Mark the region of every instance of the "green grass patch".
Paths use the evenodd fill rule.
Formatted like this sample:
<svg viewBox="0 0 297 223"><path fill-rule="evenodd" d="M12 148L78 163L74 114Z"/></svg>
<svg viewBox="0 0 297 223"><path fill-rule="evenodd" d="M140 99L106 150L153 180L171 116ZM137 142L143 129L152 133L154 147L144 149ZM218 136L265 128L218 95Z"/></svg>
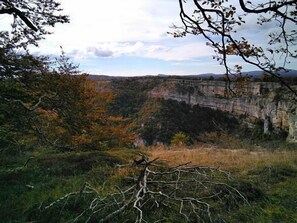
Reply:
<svg viewBox="0 0 297 223"><path fill-rule="evenodd" d="M138 150L119 149L115 150L76 153L72 152L63 153L35 151L16 155L3 154L0 158L1 163L0 170L0 222L61 222L74 221L77 216L89 207L91 201L95 198L96 194L73 196L63 200L50 208L44 208L53 202L71 192L79 191L86 182L95 187L102 196L114 191L116 185L126 186L132 184L125 176L137 176L139 169L127 168L117 168L116 165L128 163L138 155ZM213 222L228 222L233 223L241 222L274 223L281 222L288 223L297 222L297 162L283 163L279 162L274 164L251 167L246 171L240 171L240 175L227 183L244 194L250 204L245 203L239 198L234 197L222 186L215 187L211 190L222 193L222 199L214 199L210 201L211 209L214 213ZM151 209L147 208L144 216L146 220L155 219L164 219L160 222L186 222L185 218L179 214L179 206L172 203L171 207L161 206L155 210L154 215L150 215ZM136 219L135 209L129 209L124 213L116 218L111 222L123 222L123 219ZM96 222L103 213L99 213L91 218L90 222ZM185 190L191 193L192 186L188 185ZM81 218L77 222L84 222L86 218ZM83 215L88 216L89 212Z"/></svg>
<svg viewBox="0 0 297 223"><path fill-rule="evenodd" d="M289 166L284 164L250 171L247 176L251 179L260 190L264 192L264 196L254 201L250 202L250 206L241 206L238 210L227 217L227 222L235 223L236 222L279 223L279 222L286 223L292 223L297 222L297 171L296 166Z"/></svg>
<svg viewBox="0 0 297 223"><path fill-rule="evenodd" d="M99 186L104 184L113 174L115 165L123 163L123 160L118 157L114 157L105 152L86 152L82 153L62 153L40 154L32 158L32 154L22 154L11 156L7 155L2 157L2 165L0 171L0 207L1 211L0 216L0 222L24 222L31 218L32 213L36 214L36 210L41 209L43 205L47 204L61 197L70 192L79 190L86 181ZM24 166L30 157L30 161ZM64 222L62 221L51 221L53 222ZM50 222L48 219L43 222ZM75 208L72 214L75 214Z"/></svg>

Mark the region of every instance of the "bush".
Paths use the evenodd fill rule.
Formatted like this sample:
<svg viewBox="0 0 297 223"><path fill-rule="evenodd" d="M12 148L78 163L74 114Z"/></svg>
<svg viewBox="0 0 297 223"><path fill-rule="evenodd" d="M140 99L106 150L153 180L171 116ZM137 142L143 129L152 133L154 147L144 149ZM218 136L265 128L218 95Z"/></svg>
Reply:
<svg viewBox="0 0 297 223"><path fill-rule="evenodd" d="M178 146L182 146L189 145L190 143L190 137L186 135L182 132L178 132L172 137L171 144L171 145Z"/></svg>

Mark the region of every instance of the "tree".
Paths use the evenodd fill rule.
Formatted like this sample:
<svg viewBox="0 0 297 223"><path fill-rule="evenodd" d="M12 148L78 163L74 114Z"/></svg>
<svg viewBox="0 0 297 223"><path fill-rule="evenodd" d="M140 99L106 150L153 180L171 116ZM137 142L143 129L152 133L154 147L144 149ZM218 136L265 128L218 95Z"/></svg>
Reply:
<svg viewBox="0 0 297 223"><path fill-rule="evenodd" d="M40 91L42 74L49 72L49 60L45 57L38 57L30 55L26 48L30 45L38 45L38 41L42 39L47 34L52 33L47 29L58 23L64 23L69 21L68 16L60 14L62 10L59 3L53 0L25 0L21 1L15 0L0 0L0 15L6 15L7 18L11 17L13 21L10 29L8 24L1 24L0 39L0 77L1 93L0 98L1 108L1 126L7 126L3 129L9 129L13 126L20 130L17 126L22 127L26 126L23 121L28 119L31 115L46 97L51 96L48 92ZM19 112L24 113L31 113L24 115L17 115ZM6 125L8 120L11 120L10 124ZM22 118L23 122L17 122L21 120ZM19 141L14 138L13 141Z"/></svg>
<svg viewBox="0 0 297 223"><path fill-rule="evenodd" d="M64 74L54 72L48 75L46 83L43 89L49 92L55 92L55 97L48 98L41 103L37 111L39 114L34 120L34 129L41 134L43 141L48 142L57 148L63 149L74 150L99 149L117 146L124 146L131 143L133 136L129 133L129 129L125 123L125 120L120 117L113 117L108 114L109 106L114 97L114 93L106 88L101 88L103 83L99 84L95 81L89 80L87 75L71 75L71 72Z"/></svg>
<svg viewBox="0 0 297 223"><path fill-rule="evenodd" d="M171 141L171 145L176 146L182 147L190 144L190 137L185 134L186 133L181 132L177 132L172 138Z"/></svg>
<svg viewBox="0 0 297 223"><path fill-rule="evenodd" d="M297 51L295 46L297 42L297 32L295 28L297 21L297 11L296 13L297 2L293 0L283 0L273 1L269 0L253 3L250 1L239 0L237 4L230 5L227 0L219 0L215 1L209 0L179 0L180 16L183 26L181 27L174 26L176 31L172 33L176 37L183 37L189 34L194 35L202 35L207 41L207 45L213 48L216 56L212 57L225 67L226 78L230 81L233 76L241 76L242 66L237 65L232 69L230 63L231 56L236 56L242 59L246 63L252 65L266 73L277 78L283 84L293 92L297 98L297 93L283 80L279 74L279 70L286 70L289 63L296 59L297 55ZM250 17L256 17L258 21L251 25L255 27L271 26L274 27L271 32L267 34L267 44L257 45L237 32L243 28L247 20L254 20Z"/></svg>
<svg viewBox="0 0 297 223"><path fill-rule="evenodd" d="M69 148L73 149L90 147L95 148L112 145L121 145L130 143L131 137L122 119L118 117L111 117L107 114L108 106L113 97L113 93L103 90L99 91L97 83L88 80L87 75L79 75L78 67L72 64L62 51L61 57L52 62L48 57L29 55L28 46L33 45L37 46L39 41L47 34L51 34L49 28L58 23L64 23L69 21L67 16L61 14L60 2L52 0L0 0L0 14L13 15L13 21L12 28L0 32L0 131L1 147L5 149L22 145L29 148L32 143L40 142L49 144L57 148ZM120 131L114 126L121 126Z"/></svg>
<svg viewBox="0 0 297 223"><path fill-rule="evenodd" d="M7 16L11 15L13 17L13 21L11 25L11 30L1 31L0 34L0 48L5 49L10 48L27 48L28 45L38 45L38 41L44 38L43 36L52 32L46 27L54 27L58 23L65 23L69 22L68 16L60 14L61 10L60 3L54 0L21 0L23 1L15 0L0 0L0 14L6 14Z"/></svg>
<svg viewBox="0 0 297 223"><path fill-rule="evenodd" d="M46 98L54 97L56 93L43 90L45 77L49 73L50 65L48 58L42 56L38 57L30 55L27 49L29 45L38 45L38 41L42 39L46 34L50 34L49 26L52 27L57 23L64 23L69 21L67 16L60 14L60 3L52 0L26 0L22 1L14 0L0 0L0 15L6 15L5 18L12 18L11 29L8 24L3 24L6 20L1 24L0 39L0 84L1 88L0 101L0 128L1 148L7 149L11 147L30 146L30 142L35 141L36 133L32 132L32 124L38 112L36 111Z"/></svg>
<svg viewBox="0 0 297 223"><path fill-rule="evenodd" d="M131 135L124 119L120 117L113 117L108 114L109 106L114 97L114 93L102 82L100 86L96 81L89 80L87 75L78 75L77 66L73 65L64 54L55 62L49 63L48 58L40 57L36 57L29 55L16 55L12 53L8 61L3 64L4 69L0 73L0 129L1 147L5 149L29 147L33 144L40 143L43 145L49 145L59 149L83 150L84 149L100 149L115 146L123 146L131 143L134 135Z"/></svg>
<svg viewBox="0 0 297 223"><path fill-rule="evenodd" d="M0 49L0 59L1 63L0 76L0 113L1 145L2 148L8 148L12 145L18 147L22 145L29 144L28 141L34 141L34 135L30 126L30 121L36 114L36 110L47 97L52 97L54 93L43 91L42 89L43 83L41 74L48 69L43 57L34 57L30 55L18 55L11 51L5 54Z"/></svg>

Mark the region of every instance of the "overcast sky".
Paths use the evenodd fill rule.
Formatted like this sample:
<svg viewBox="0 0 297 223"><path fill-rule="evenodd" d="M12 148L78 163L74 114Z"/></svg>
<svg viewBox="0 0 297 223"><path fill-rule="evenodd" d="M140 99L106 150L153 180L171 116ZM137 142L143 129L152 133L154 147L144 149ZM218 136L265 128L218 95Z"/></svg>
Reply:
<svg viewBox="0 0 297 223"><path fill-rule="evenodd" d="M88 0L81 1L71 0L61 0L62 6L64 13L70 16L70 23L56 26L53 33L40 43L40 48L32 50L43 54L58 55L60 50L60 46L62 46L67 55L76 63L80 65L80 71L93 74L114 75L127 75L131 76L138 75L177 74L221 73L225 71L216 61L212 59L213 50L207 47L203 38L198 36L191 36L184 38L174 38L166 32L173 31L170 27L173 23L177 25L181 23L179 17L179 8L177 0ZM258 41L261 41L261 32L265 32L263 29L251 34L249 31L245 34ZM248 65L244 70L254 70L256 69ZM233 60L234 65L239 61Z"/></svg>

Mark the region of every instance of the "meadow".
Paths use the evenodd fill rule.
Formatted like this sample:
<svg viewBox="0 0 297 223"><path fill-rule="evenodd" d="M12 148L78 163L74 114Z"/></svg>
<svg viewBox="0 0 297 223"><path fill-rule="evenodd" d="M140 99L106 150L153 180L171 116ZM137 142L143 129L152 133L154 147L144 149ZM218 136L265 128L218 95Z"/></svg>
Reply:
<svg viewBox="0 0 297 223"><path fill-rule="evenodd" d="M188 166L211 167L226 171L232 176L232 184L246 196L248 203L240 202L231 208L223 208L227 203L215 208L221 220L214 219L213 222L297 222L297 151L284 149L271 151L264 148L260 149L228 149L212 144L202 143L190 146L173 147L157 146L140 149L115 149L103 151L83 152L61 152L39 150L20 154L8 154L1 156L0 185L1 208L0 222L86 222L87 218L83 215L77 219L78 215L88 210L91 201L97 196L104 196L115 191L117 187L125 187L129 182L129 178L138 176L141 169L131 166L125 168L125 165L133 162L140 152L147 154L149 161L158 158L156 162L161 170L187 163ZM177 211L172 207L171 212L166 209L158 208L159 215L170 216L162 219L158 222L200 222L179 216ZM123 219L129 219L125 222L134 222L134 211L131 207L123 214L114 218L108 222L123 222ZM90 188L97 190L96 194L81 194L77 193L86 185L90 185ZM88 222L99 222L100 218L105 213L94 213ZM150 216L152 212L148 208L146 216ZM147 222L154 222L148 217ZM66 196L73 192L73 196Z"/></svg>

